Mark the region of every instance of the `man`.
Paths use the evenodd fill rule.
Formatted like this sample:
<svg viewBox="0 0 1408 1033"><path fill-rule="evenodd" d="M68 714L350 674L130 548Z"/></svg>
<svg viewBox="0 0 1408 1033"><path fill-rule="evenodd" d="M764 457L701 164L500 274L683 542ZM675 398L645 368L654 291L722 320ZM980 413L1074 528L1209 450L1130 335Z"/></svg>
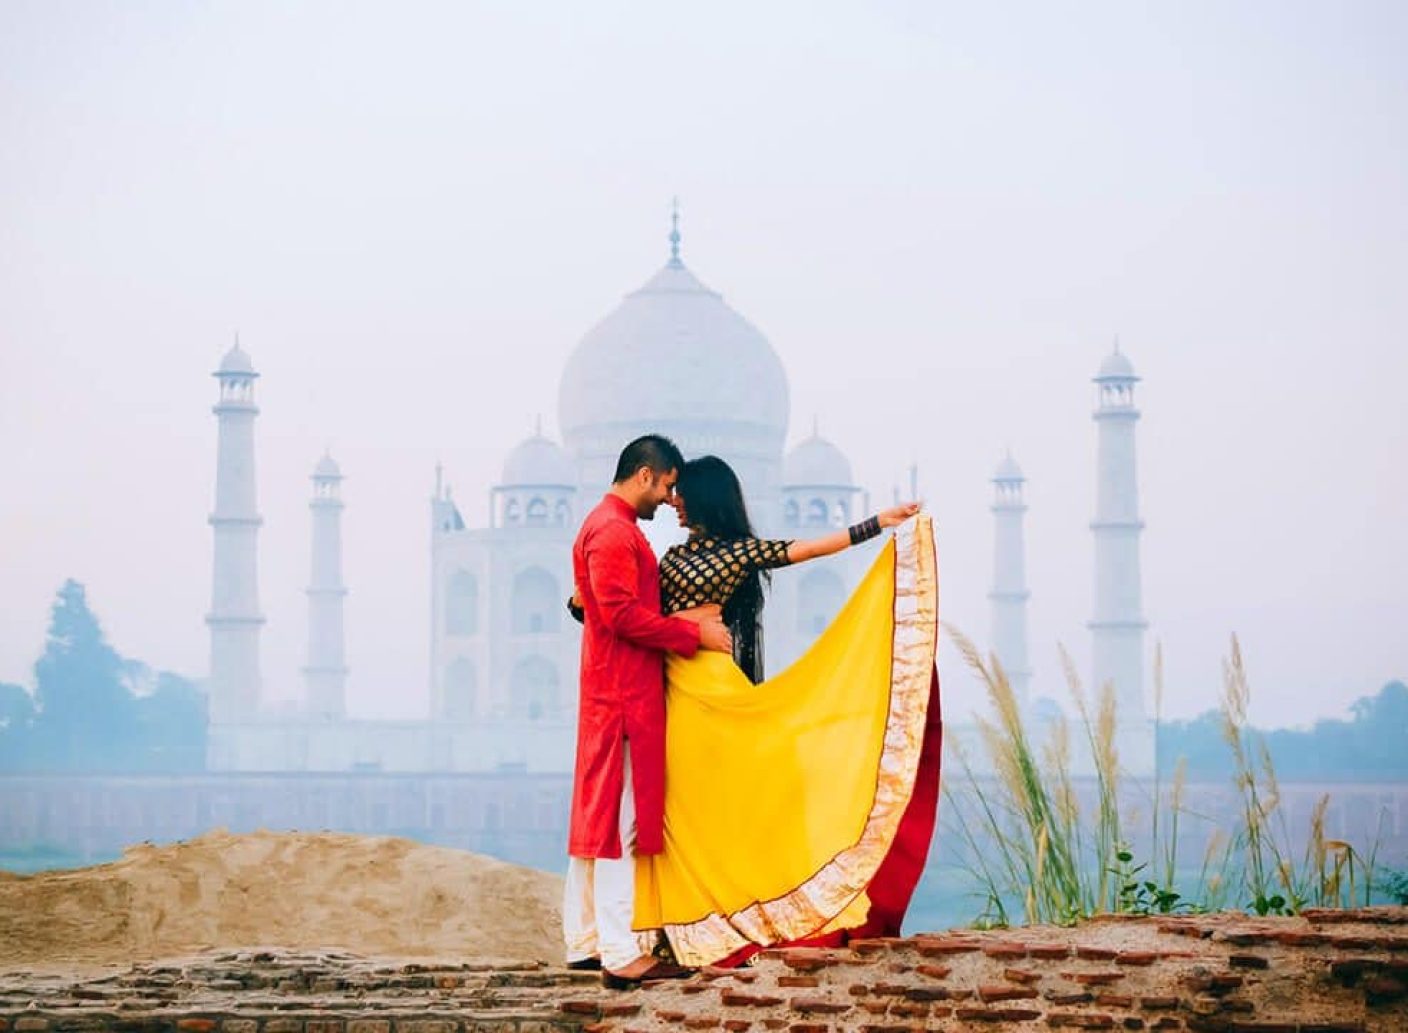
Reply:
<svg viewBox="0 0 1408 1033"><path fill-rule="evenodd" d="M620 455L611 489L585 520L573 546L573 573L584 614L577 749L563 914L568 963L573 968L600 968L605 986L622 990L646 981L684 976L690 971L652 957L653 935L635 934L631 928L634 899L634 853L653 854L663 850L663 820L665 729L663 659L666 650L690 657L700 648L732 653L730 633L717 616L699 623L660 614L657 561L636 520L652 519L660 503L671 504L682 458L675 444L660 435L648 435L630 442Z"/></svg>

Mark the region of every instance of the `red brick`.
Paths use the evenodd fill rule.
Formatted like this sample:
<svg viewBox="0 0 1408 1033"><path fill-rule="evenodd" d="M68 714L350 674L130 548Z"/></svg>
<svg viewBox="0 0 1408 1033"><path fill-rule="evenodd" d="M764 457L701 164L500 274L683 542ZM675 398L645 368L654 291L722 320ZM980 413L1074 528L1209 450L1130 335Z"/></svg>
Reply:
<svg viewBox="0 0 1408 1033"><path fill-rule="evenodd" d="M1062 972L1064 977L1080 985L1093 986L1110 984L1125 978L1125 974L1117 971L1113 972Z"/></svg>
<svg viewBox="0 0 1408 1033"><path fill-rule="evenodd" d="M1070 956L1071 949L1068 945L1052 944L1033 944L1028 946L1028 953L1032 958L1046 960L1063 959Z"/></svg>
<svg viewBox="0 0 1408 1033"><path fill-rule="evenodd" d="M214 1019L199 1017L191 1017L179 1019L175 1027L184 1033L209 1033L216 1029L217 1023Z"/></svg>
<svg viewBox="0 0 1408 1033"><path fill-rule="evenodd" d="M1088 960L1114 960L1120 952L1114 949L1091 947L1077 945L1076 950L1077 957Z"/></svg>
<svg viewBox="0 0 1408 1033"><path fill-rule="evenodd" d="M1154 951L1126 951L1118 954L1115 959L1117 965L1146 967L1151 965L1159 959L1159 953Z"/></svg>
<svg viewBox="0 0 1408 1033"><path fill-rule="evenodd" d="M883 1000L879 1001L859 1001L859 1007L870 1014L881 1015L885 1015L889 1008L889 1003Z"/></svg>
<svg viewBox="0 0 1408 1033"><path fill-rule="evenodd" d="M720 1027L721 1021L717 1016L707 1015L701 1016L692 1016L685 1018L683 1024L686 1029L714 1029Z"/></svg>
<svg viewBox="0 0 1408 1033"><path fill-rule="evenodd" d="M788 1028L791 1033L831 1033L829 1028L826 1024L813 1023L792 1023Z"/></svg>
<svg viewBox="0 0 1408 1033"><path fill-rule="evenodd" d="M877 982L871 986L871 993L880 996L902 996L908 988L908 984Z"/></svg>
<svg viewBox="0 0 1408 1033"><path fill-rule="evenodd" d="M1247 946L1260 945L1274 941L1275 932L1271 930L1240 930L1236 931L1230 931L1224 934L1225 941L1236 946Z"/></svg>
<svg viewBox="0 0 1408 1033"><path fill-rule="evenodd" d="M1232 1033L1298 1033L1300 1027L1298 1023L1270 1022L1246 1022L1234 1021L1231 1025Z"/></svg>
<svg viewBox="0 0 1408 1033"><path fill-rule="evenodd" d="M1365 980L1362 985L1370 1004L1376 1004L1399 999L1408 994L1408 986L1399 980L1387 975L1374 975Z"/></svg>
<svg viewBox="0 0 1408 1033"><path fill-rule="evenodd" d="M1067 1013L1048 1013L1046 1017L1047 1024L1055 1028L1104 1029L1114 1028L1115 1022L1112 1016L1103 1014Z"/></svg>
<svg viewBox="0 0 1408 1033"><path fill-rule="evenodd" d="M743 1033L751 1028L752 1022L748 1020L736 1019L728 1019L723 1021L723 1028L734 1033Z"/></svg>
<svg viewBox="0 0 1408 1033"><path fill-rule="evenodd" d="M1028 953L1026 945L1011 943L998 943L982 947L983 953L990 958L999 959L1010 959L1025 958Z"/></svg>
<svg viewBox="0 0 1408 1033"><path fill-rule="evenodd" d="M930 1011L930 1005L926 1003L901 1001L893 1004L889 1009L892 1014L900 1017L921 1018L929 1017Z"/></svg>
<svg viewBox="0 0 1408 1033"><path fill-rule="evenodd" d="M1004 978L1010 981L1023 984L1029 984L1037 982L1041 979L1040 973L1028 970L1013 968L1006 968L1003 973Z"/></svg>
<svg viewBox="0 0 1408 1033"><path fill-rule="evenodd" d="M836 965L841 960L834 952L810 949L795 949L782 952L782 963L797 971L809 972Z"/></svg>
<svg viewBox="0 0 1408 1033"><path fill-rule="evenodd" d="M781 975L777 977L776 982L779 987L800 988L815 988L821 983L817 976L801 975Z"/></svg>
<svg viewBox="0 0 1408 1033"><path fill-rule="evenodd" d="M1278 931L1273 934L1273 939L1282 945L1297 947L1317 947L1328 943L1329 939L1325 934L1317 932L1295 931Z"/></svg>
<svg viewBox="0 0 1408 1033"><path fill-rule="evenodd" d="M870 995L870 987L863 984L852 984L847 991L851 996L861 997Z"/></svg>
<svg viewBox="0 0 1408 1033"><path fill-rule="evenodd" d="M656 1009L655 1013L657 1017L663 1021L675 1023L683 1021L686 1016L686 1012L669 1009Z"/></svg>
<svg viewBox="0 0 1408 1033"><path fill-rule="evenodd" d="M571 1014L589 1015L593 1017L600 1017L600 1005L595 1001L570 1000L561 1002L558 1007L561 1012Z"/></svg>
<svg viewBox="0 0 1408 1033"><path fill-rule="evenodd" d="M940 938L919 937L915 939L915 949L921 956L932 957L960 953L972 952L981 950L981 944L976 940L952 937Z"/></svg>
<svg viewBox="0 0 1408 1033"><path fill-rule="evenodd" d="M1332 936L1329 943L1334 947L1340 949L1375 949L1375 938L1366 936Z"/></svg>
<svg viewBox="0 0 1408 1033"><path fill-rule="evenodd" d="M701 993L711 988L709 984L695 981L688 981L679 987L680 991L687 995L693 995Z"/></svg>
<svg viewBox="0 0 1408 1033"><path fill-rule="evenodd" d="M1095 996L1095 1003L1103 1007L1127 1009L1133 1007L1134 999L1131 995L1100 993Z"/></svg>
<svg viewBox="0 0 1408 1033"><path fill-rule="evenodd" d="M1092 1002L1092 995L1088 992L1070 992L1048 991L1043 996L1053 1004L1060 1006L1068 1006Z"/></svg>
<svg viewBox="0 0 1408 1033"><path fill-rule="evenodd" d="M941 987L930 987L921 986L907 988L904 993L904 997L908 1000L929 1002L950 999L951 995L948 989Z"/></svg>
<svg viewBox="0 0 1408 1033"><path fill-rule="evenodd" d="M919 974L936 979L944 979L948 977L951 971L951 967L928 964L920 964L915 969Z"/></svg>
<svg viewBox="0 0 1408 1033"><path fill-rule="evenodd" d="M1000 1010L971 1007L961 1007L954 1010L954 1017L961 1022L1001 1021Z"/></svg>
<svg viewBox="0 0 1408 1033"><path fill-rule="evenodd" d="M913 1033L916 1028L908 1025L884 1025L869 1024L859 1027L859 1033Z"/></svg>
<svg viewBox="0 0 1408 1033"><path fill-rule="evenodd" d="M1234 968L1263 970L1269 967L1269 961L1265 956L1248 954L1231 954L1228 959L1229 965Z"/></svg>
<svg viewBox="0 0 1408 1033"><path fill-rule="evenodd" d="M1183 1024L1181 1019L1171 1016L1161 1016L1156 1019L1152 1020L1149 1028L1156 1030L1175 1029L1181 1028Z"/></svg>
<svg viewBox="0 0 1408 1033"><path fill-rule="evenodd" d="M893 937L876 937L851 940L847 946L854 952L864 955L888 952L895 949L910 945L912 941L907 938Z"/></svg>
<svg viewBox="0 0 1408 1033"><path fill-rule="evenodd" d="M1041 1012L1032 1009L1014 1008L1004 1008L994 1011L999 1020L1007 1022L1021 1022L1034 1020L1041 1017Z"/></svg>
<svg viewBox="0 0 1408 1033"><path fill-rule="evenodd" d="M1141 1030L1145 1028L1145 1021L1137 1017L1125 1017L1121 1023L1124 1028L1130 1030Z"/></svg>
<svg viewBox="0 0 1408 1033"><path fill-rule="evenodd" d="M776 1018L766 1018L762 1020L763 1027L772 1030L784 1029L787 1025L787 1020Z"/></svg>
<svg viewBox="0 0 1408 1033"><path fill-rule="evenodd" d="M1139 999L1141 1007L1146 1010L1170 1010L1178 1007L1179 999L1174 996L1144 996Z"/></svg>
<svg viewBox="0 0 1408 1033"><path fill-rule="evenodd" d="M836 1002L828 999L816 997L798 997L792 999L790 1003L793 1010L806 1014L839 1014L848 1011L854 1006L850 1003Z"/></svg>
<svg viewBox="0 0 1408 1033"><path fill-rule="evenodd" d="M986 1003L999 1002L1013 1000L1030 999L1038 996L1037 991L1029 987L1017 987L1001 985L980 985L977 989L979 998Z"/></svg>
<svg viewBox="0 0 1408 1033"><path fill-rule="evenodd" d="M621 1002L606 1002L599 1006L600 1016L605 1017L627 1017L636 1015L643 1009L639 1003Z"/></svg>
<svg viewBox="0 0 1408 1033"><path fill-rule="evenodd" d="M760 994L755 994L724 988L721 992L721 1002L724 1006L733 1007L770 1007L779 1005L783 1003L783 999L779 997Z"/></svg>

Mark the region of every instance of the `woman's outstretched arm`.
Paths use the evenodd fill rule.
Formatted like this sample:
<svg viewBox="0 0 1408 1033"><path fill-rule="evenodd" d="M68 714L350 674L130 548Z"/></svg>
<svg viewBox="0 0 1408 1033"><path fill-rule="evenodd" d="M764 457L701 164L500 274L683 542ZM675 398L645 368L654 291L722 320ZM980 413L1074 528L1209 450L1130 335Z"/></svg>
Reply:
<svg viewBox="0 0 1408 1033"><path fill-rule="evenodd" d="M883 529L896 526L919 512L920 503L912 502L884 510L867 520L848 529L811 539L793 541L788 545L787 556L790 565L839 552L852 545L876 536Z"/></svg>

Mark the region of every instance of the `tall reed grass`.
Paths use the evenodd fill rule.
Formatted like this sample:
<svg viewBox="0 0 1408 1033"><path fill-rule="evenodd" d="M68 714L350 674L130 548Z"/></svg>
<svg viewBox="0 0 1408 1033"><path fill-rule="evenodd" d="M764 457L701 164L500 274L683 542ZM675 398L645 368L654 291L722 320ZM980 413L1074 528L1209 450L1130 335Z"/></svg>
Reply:
<svg viewBox="0 0 1408 1033"><path fill-rule="evenodd" d="M943 818L946 831L957 838L965 865L986 899L978 924L1050 923L1069 924L1099 913L1165 913L1237 907L1263 915L1294 913L1307 906L1346 906L1370 902L1376 850L1362 851L1324 834L1328 794L1313 807L1304 855L1295 858L1272 758L1263 741L1246 723L1251 688L1236 636L1223 663L1222 732L1233 758L1238 817L1231 830L1213 829L1198 874L1190 880L1179 869L1179 840L1188 820L1211 821L1186 802L1187 764L1180 757L1166 791L1157 772L1150 787L1135 784L1125 776L1118 753L1118 712L1113 684L1101 685L1094 700L1088 700L1070 655L1062 648L1059 656L1078 719L1077 732L1088 751L1093 794L1081 801L1073 774L1070 723L1061 715L1037 744L999 659L982 653L961 631L945 627L985 690L992 715L976 719L977 736L992 776L979 775L968 747L955 736L947 744L961 776L945 780ZM1128 835L1138 817L1120 812L1143 792L1148 810L1147 858L1137 860ZM1156 649L1154 667L1155 722L1162 718L1163 688L1162 649Z"/></svg>

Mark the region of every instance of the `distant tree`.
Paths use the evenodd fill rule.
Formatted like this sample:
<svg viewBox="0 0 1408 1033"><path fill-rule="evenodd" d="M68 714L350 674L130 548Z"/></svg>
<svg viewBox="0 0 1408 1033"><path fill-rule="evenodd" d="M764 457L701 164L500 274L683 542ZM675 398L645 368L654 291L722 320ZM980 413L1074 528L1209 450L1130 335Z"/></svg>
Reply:
<svg viewBox="0 0 1408 1033"><path fill-rule="evenodd" d="M27 765L32 728L35 717L35 704L29 692L19 685L0 682L0 770L13 770L22 769Z"/></svg>
<svg viewBox="0 0 1408 1033"><path fill-rule="evenodd" d="M134 760L138 769L152 771L198 771L204 769L207 737L207 697L192 681L170 672L157 672L155 676L155 688L151 693L136 698L139 754Z"/></svg>
<svg viewBox="0 0 1408 1033"><path fill-rule="evenodd" d="M130 768L136 729L136 703L123 678L123 660L107 643L97 619L88 606L83 586L70 578L60 588L54 605L44 652L35 665L37 717L33 727L33 765L45 769L107 771Z"/></svg>
<svg viewBox="0 0 1408 1033"><path fill-rule="evenodd" d="M1276 729L1262 733L1279 777L1283 780L1323 781L1354 780L1400 780L1408 777L1408 693L1408 686L1399 680L1386 684L1375 696L1358 698L1350 707L1352 720L1322 719L1310 729ZM1187 757L1189 778L1210 780L1231 776L1231 756L1223 735L1221 714L1212 710L1189 721L1161 723L1157 730L1160 768L1171 772L1179 757Z"/></svg>

